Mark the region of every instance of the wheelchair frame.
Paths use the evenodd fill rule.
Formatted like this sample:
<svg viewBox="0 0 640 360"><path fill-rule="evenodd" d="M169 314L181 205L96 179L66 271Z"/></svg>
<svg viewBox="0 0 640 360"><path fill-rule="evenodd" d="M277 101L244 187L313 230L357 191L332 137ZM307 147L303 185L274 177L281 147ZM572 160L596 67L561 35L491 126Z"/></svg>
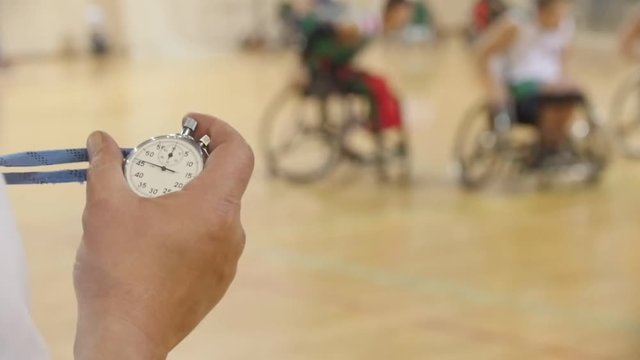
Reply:
<svg viewBox="0 0 640 360"><path fill-rule="evenodd" d="M493 180L498 178L506 168L515 169L515 174L537 173L540 185L551 185L568 172L576 173L575 181L588 184L598 183L607 165L609 156L608 141L588 101L584 101L580 105L585 115L584 122L587 127L581 129L580 140L584 142L584 149L580 149L579 157L581 161L574 164L561 166L544 166L534 171L530 171L527 161L531 158L531 154L539 147L539 140L525 145L513 143L510 135L517 127L537 125L522 124L514 120L515 113L513 103L510 110L506 112L502 112L497 116L492 116L493 111L490 105L483 103L474 106L468 110L456 135L454 152L457 174L462 185L466 188L474 190L488 186ZM485 169L478 175L471 173L472 162L476 162L481 158L468 159L462 150L469 137L475 142L474 146L485 152L487 164ZM476 121L484 121L487 129L478 134L467 134ZM575 151L582 147L575 143L574 138L571 146ZM474 153L472 157L480 156Z"/></svg>
<svg viewBox="0 0 640 360"><path fill-rule="evenodd" d="M384 154L384 143L381 129L369 119L357 114L349 92L340 88L329 75L316 78L305 87L288 86L268 107L262 120L261 133L261 145L262 151L265 155L269 173L273 176L280 177L292 183L305 184L316 182L326 177L344 160L359 165L376 167L378 178L382 183L390 180L386 170L389 161ZM317 170L307 174L301 174L294 171L284 169L280 166L278 157L270 143L270 137L278 117L279 112L291 98L296 96L301 97L303 101L317 101L319 106L320 122L319 126L311 131L316 131L326 144L330 154L323 164L319 165ZM350 147L346 140L350 131L366 128L373 137L375 148L375 154L364 154ZM339 98L345 114L342 119L331 119L329 104L332 98Z"/></svg>

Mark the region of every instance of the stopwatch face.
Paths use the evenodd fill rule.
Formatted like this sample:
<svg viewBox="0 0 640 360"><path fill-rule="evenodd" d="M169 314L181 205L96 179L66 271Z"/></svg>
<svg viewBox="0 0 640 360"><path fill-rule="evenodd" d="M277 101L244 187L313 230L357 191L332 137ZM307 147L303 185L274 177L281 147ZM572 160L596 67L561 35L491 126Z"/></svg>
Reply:
<svg viewBox="0 0 640 360"><path fill-rule="evenodd" d="M204 167L204 158L198 145L194 142L179 136L167 136L150 140L142 144L129 156L125 165L125 175L130 186L138 195L149 198L158 197L182 190L186 185L201 173Z"/></svg>

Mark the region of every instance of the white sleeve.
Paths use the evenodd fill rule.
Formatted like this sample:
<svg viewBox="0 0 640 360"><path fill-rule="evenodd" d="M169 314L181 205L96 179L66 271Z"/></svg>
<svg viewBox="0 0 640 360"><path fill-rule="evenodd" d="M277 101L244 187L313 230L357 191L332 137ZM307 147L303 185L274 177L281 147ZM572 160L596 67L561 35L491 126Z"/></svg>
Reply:
<svg viewBox="0 0 640 360"><path fill-rule="evenodd" d="M0 360L39 360L48 359L48 355L43 341L33 323L29 310L28 299L27 278L24 253L20 241L15 223L10 213L4 182L0 175Z"/></svg>

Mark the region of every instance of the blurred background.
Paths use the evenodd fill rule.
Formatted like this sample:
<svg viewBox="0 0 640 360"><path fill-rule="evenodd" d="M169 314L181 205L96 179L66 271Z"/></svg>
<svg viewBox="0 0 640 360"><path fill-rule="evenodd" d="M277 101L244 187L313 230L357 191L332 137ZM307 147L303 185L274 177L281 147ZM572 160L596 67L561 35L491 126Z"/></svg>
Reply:
<svg viewBox="0 0 640 360"><path fill-rule="evenodd" d="M19 59L25 59L86 54L89 49L88 40L92 31L92 24L100 23L114 50L121 54L134 57L179 56L189 57L204 56L236 49L239 40L254 31L273 37L278 35L278 0L262 0L213 1L190 0L178 2L168 0L155 2L115 0L85 1L81 0L59 0L55 1L29 0L19 2L4 0L0 2L1 36L4 56ZM632 0L575 0L577 17L583 30L597 34L612 34L618 31L621 19L636 2ZM431 5L444 27L462 27L467 23L473 0L432 0ZM352 0L347 3L363 11L380 11L383 1L371 0ZM514 5L527 3L527 0L512 0Z"/></svg>
<svg viewBox="0 0 640 360"><path fill-rule="evenodd" d="M601 183L592 187L573 187L540 192L531 190L471 192L459 188L452 153L456 133L467 110L486 97L479 83L473 52L463 33L471 25L473 0L431 0L427 3L443 35L424 45L374 39L356 60L357 65L383 76L402 100L412 152L412 182L404 186L381 184L371 168L343 164L328 178L308 185L293 184L270 174L261 144L268 107L299 74L299 47L284 42L279 0L0 0L0 152L82 147L87 135L96 128L110 132L123 147L134 146L151 136L178 132L182 115L193 110L219 116L238 128L257 151L256 173L243 206L249 244L235 284L225 301L170 358L175 359L614 359L640 359L640 255L638 217L640 213L640 164L613 151L614 159ZM71 359L75 325L75 300L71 280L72 264L82 231L80 224L85 188L79 185L12 187L10 194L29 257L34 314L55 359ZM616 91L636 73L634 64L623 60L618 47L620 31L639 2L635 0L573 0L578 29L570 65L572 75L585 90L606 133L610 132ZM383 0L351 0L342 2L356 14L380 14ZM512 7L530 6L531 0L511 0Z"/></svg>

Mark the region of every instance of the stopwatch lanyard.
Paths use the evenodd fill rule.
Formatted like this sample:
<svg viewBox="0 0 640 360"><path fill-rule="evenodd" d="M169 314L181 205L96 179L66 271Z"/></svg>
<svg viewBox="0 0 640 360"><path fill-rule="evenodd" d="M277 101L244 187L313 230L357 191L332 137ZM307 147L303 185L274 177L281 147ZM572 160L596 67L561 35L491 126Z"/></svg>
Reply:
<svg viewBox="0 0 640 360"><path fill-rule="evenodd" d="M89 157L87 149L67 149L63 150L57 150L19 153L10 155L0 156L0 167L35 167L89 162ZM87 181L87 169L80 169L76 170L64 170L44 172L3 173L7 185L59 184L66 183L83 183ZM132 152L132 149L122 149L123 156L126 157Z"/></svg>

